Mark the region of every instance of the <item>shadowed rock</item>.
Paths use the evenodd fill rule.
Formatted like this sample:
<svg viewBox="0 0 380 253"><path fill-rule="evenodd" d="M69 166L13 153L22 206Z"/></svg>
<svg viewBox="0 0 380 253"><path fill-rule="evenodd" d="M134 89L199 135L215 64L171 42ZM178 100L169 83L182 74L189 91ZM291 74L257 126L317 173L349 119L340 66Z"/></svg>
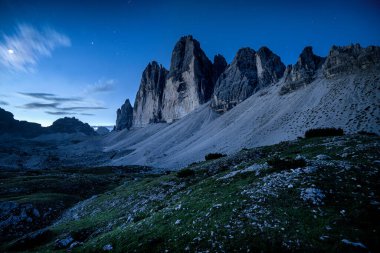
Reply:
<svg viewBox="0 0 380 253"><path fill-rule="evenodd" d="M278 81L278 79L282 77L285 67L280 58L267 48L265 47L261 47L258 52L250 48L243 48L238 51L233 61L220 76L215 86L214 95L211 106L216 110L222 112L230 109L250 96L262 88Z"/></svg>
<svg viewBox="0 0 380 253"><path fill-rule="evenodd" d="M369 46L366 48L361 47L360 44L353 44L349 46L333 46L330 51L328 56L323 66L323 73L327 78L331 78L338 75L343 74L347 74L369 69L373 69L380 70L380 47L376 46Z"/></svg>
<svg viewBox="0 0 380 253"><path fill-rule="evenodd" d="M52 132L67 133L83 133L90 136L91 135L97 135L97 134L93 128L88 124L82 122L74 117L70 118L68 117L64 117L53 122L53 124L49 127L48 127Z"/></svg>
<svg viewBox="0 0 380 253"><path fill-rule="evenodd" d="M284 76L285 76L285 84L280 91L280 95L286 94L306 85L310 83L314 80L316 76L317 70L321 68L322 64L323 64L324 58L318 56L313 53L312 47L308 46L309 47L305 47L300 55L296 64L287 66Z"/></svg>
<svg viewBox="0 0 380 253"><path fill-rule="evenodd" d="M162 121L161 111L163 91L168 71L161 65L154 61L153 61L146 67L142 75L140 86L135 100L133 116L133 126L141 127L146 125L150 123L156 123Z"/></svg>
<svg viewBox="0 0 380 253"><path fill-rule="evenodd" d="M213 83L215 84L220 75L223 73L227 66L228 65L225 59L222 55L218 54L214 56L213 69Z"/></svg>
<svg viewBox="0 0 380 253"><path fill-rule="evenodd" d="M133 117L133 109L130 103L129 99L128 98L123 105L117 111L117 116L115 129L117 130L130 129L132 125Z"/></svg>

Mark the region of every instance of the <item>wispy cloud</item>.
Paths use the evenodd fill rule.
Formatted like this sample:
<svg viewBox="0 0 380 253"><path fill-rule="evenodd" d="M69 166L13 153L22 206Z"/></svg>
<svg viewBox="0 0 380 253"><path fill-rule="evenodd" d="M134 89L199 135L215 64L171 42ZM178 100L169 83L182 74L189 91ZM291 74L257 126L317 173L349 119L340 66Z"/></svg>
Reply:
<svg viewBox="0 0 380 253"><path fill-rule="evenodd" d="M76 115L80 114L78 115L89 116L93 116L96 114L86 113L79 113L73 112L57 111L45 111L45 113L52 115L57 115L61 116L68 115Z"/></svg>
<svg viewBox="0 0 380 253"><path fill-rule="evenodd" d="M29 25L22 24L17 26L15 34L11 35L4 35L0 43L0 64L12 71L21 71L26 72L33 71L41 57L50 57L54 50L59 47L69 47L71 44L69 37L50 28L39 30Z"/></svg>
<svg viewBox="0 0 380 253"><path fill-rule="evenodd" d="M58 102L63 102L78 101L82 101L83 99L84 98L76 97L58 97L57 95L49 93L31 93L19 92L19 94L33 98L43 99L44 100Z"/></svg>
<svg viewBox="0 0 380 253"><path fill-rule="evenodd" d="M115 87L116 80L112 79L99 79L97 82L91 85L89 85L85 88L84 93L88 94L93 93L105 92L112 91Z"/></svg>
<svg viewBox="0 0 380 253"><path fill-rule="evenodd" d="M92 100L87 98L79 97L61 97L57 95L52 93L36 92L17 92L24 97L28 98L33 99L31 102L17 107L19 108L31 110L43 110L46 114L53 115L63 116L64 115L76 115L93 116L92 111L97 110L109 109L103 105L100 101Z"/></svg>
<svg viewBox="0 0 380 253"><path fill-rule="evenodd" d="M98 110L109 109L105 107L95 106L77 106L75 107L65 107L59 108L60 110L69 111L74 111L91 110Z"/></svg>
<svg viewBox="0 0 380 253"><path fill-rule="evenodd" d="M28 109L33 109L50 108L56 108L61 104L57 103L45 103L31 102L33 103L29 103L22 105L24 106L18 106L19 108Z"/></svg>
<svg viewBox="0 0 380 253"><path fill-rule="evenodd" d="M45 111L45 113L52 115L75 115L76 113L65 112L57 111Z"/></svg>
<svg viewBox="0 0 380 253"><path fill-rule="evenodd" d="M0 100L0 106L2 105L5 106L3 105L8 105L10 104L4 101Z"/></svg>

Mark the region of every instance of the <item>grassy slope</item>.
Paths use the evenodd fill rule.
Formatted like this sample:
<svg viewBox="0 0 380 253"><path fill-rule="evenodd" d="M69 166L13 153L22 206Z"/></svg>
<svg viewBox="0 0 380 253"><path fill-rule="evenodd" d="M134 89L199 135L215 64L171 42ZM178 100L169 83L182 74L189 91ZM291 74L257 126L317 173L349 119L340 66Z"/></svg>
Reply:
<svg viewBox="0 0 380 253"><path fill-rule="evenodd" d="M58 222L49 228L52 235L48 242L36 247L35 251L49 251L55 248L55 240L70 238L78 242L72 250L79 252L98 252L112 245L113 252L125 252L204 251L208 250L219 252L244 251L297 251L318 252L323 251L366 252L369 248L373 253L379 246L379 180L379 137L353 136L318 138L281 143L277 145L242 151L235 155L215 160L192 165L187 168L193 170L196 174L183 178L174 173L158 176L148 176L138 179L128 179L121 185L112 190L80 203L64 214ZM306 167L289 169L279 166L269 166L266 162L276 158L294 158L301 155L307 162ZM362 243L367 249L342 243L342 239ZM318 192L308 198L301 194L311 190ZM330 158L316 157L321 154L328 155Z"/></svg>

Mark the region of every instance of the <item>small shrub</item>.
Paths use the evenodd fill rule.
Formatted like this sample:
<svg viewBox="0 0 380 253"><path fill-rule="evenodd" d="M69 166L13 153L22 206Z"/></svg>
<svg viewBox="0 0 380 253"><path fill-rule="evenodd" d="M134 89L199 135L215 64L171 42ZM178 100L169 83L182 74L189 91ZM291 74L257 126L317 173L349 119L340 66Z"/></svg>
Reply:
<svg viewBox="0 0 380 253"><path fill-rule="evenodd" d="M301 158L302 159L294 159L290 158L282 159L277 157L267 161L268 165L269 165L276 170L294 169L295 168L304 167L307 165L305 160Z"/></svg>
<svg viewBox="0 0 380 253"><path fill-rule="evenodd" d="M206 161L211 160L217 159L223 157L227 156L225 154L217 153L210 153L206 155L205 158Z"/></svg>
<svg viewBox="0 0 380 253"><path fill-rule="evenodd" d="M184 169L177 172L177 177L182 178L192 177L195 176L195 171L190 169Z"/></svg>
<svg viewBox="0 0 380 253"><path fill-rule="evenodd" d="M344 133L343 129L339 128L317 128L315 129L310 129L305 132L305 138L321 137L336 136L343 136L344 134Z"/></svg>

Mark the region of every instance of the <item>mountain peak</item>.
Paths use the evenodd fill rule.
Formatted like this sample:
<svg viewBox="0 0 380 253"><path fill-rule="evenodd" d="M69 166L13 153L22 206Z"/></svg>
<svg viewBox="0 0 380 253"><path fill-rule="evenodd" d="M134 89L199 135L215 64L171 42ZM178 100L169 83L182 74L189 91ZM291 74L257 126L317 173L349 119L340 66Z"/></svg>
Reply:
<svg viewBox="0 0 380 253"><path fill-rule="evenodd" d="M315 78L317 72L321 67L325 58L315 55L311 46L306 46L302 51L298 59L296 64L288 66L285 72L285 84L281 90L280 94L285 94L295 90L305 85L311 83Z"/></svg>
<svg viewBox="0 0 380 253"><path fill-rule="evenodd" d="M161 112L162 97L167 75L168 71L161 65L154 61L147 66L143 72L141 79L140 86L136 96L133 112L133 125L139 127L145 126L150 123L156 123L162 121Z"/></svg>
<svg viewBox="0 0 380 253"><path fill-rule="evenodd" d="M212 95L214 86L213 79L213 65L201 48L199 42L189 35L181 38L176 44L172 53L171 64L163 94L162 105L162 118L167 122L171 122L174 120L181 118L210 99Z"/></svg>

